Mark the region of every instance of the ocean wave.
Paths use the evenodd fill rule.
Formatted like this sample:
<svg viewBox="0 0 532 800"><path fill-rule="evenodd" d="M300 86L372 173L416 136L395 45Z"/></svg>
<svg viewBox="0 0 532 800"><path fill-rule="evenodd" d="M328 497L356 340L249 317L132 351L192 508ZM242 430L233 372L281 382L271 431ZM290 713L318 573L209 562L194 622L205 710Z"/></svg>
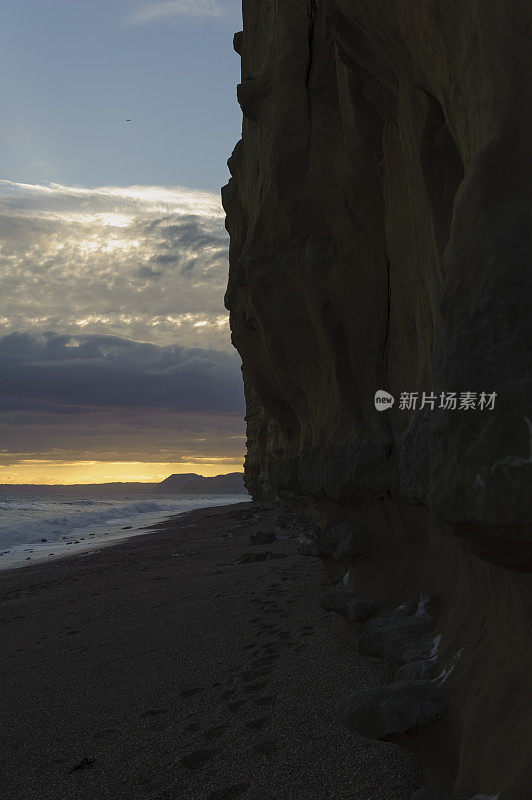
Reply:
<svg viewBox="0 0 532 800"><path fill-rule="evenodd" d="M237 502L226 495L222 497L182 498L163 501L148 499L102 505L89 500L83 507L71 508L74 504L70 501L60 503L42 502L42 497L37 505L26 501L19 503L3 502L0 506L2 517L0 524L0 548L4 549L9 546L27 544L38 544L44 537L49 543L65 537L77 537L88 529L128 523L140 527L156 517L164 518L167 514L183 512L204 506Z"/></svg>

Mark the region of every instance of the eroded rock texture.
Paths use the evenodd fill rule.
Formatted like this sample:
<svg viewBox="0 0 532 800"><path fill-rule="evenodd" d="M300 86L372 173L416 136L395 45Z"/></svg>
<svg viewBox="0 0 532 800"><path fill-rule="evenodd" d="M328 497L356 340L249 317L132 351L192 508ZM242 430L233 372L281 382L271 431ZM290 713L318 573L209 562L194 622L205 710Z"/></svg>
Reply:
<svg viewBox="0 0 532 800"><path fill-rule="evenodd" d="M315 546L332 580L349 573L345 587L387 613L401 606L414 617L421 593L431 594L429 613L435 652L411 664L434 664L443 712L402 739L423 758L435 790L466 798L479 794L517 800L529 797L532 775L528 750L532 737L532 539L530 422L531 418L530 255L532 5L517 0L244 0L244 31L234 39L243 64L238 96L243 113L243 136L228 162L232 177L222 194L231 241L228 304L234 343L242 357L247 406L248 446L245 482L256 499L276 499L307 517ZM446 410L438 407L440 392L497 392L494 410ZM399 409L401 392L436 394L435 408ZM397 398L393 408L378 413L373 398L383 388ZM403 664L402 669L426 682L427 669ZM358 624L343 614L342 629L356 637Z"/></svg>

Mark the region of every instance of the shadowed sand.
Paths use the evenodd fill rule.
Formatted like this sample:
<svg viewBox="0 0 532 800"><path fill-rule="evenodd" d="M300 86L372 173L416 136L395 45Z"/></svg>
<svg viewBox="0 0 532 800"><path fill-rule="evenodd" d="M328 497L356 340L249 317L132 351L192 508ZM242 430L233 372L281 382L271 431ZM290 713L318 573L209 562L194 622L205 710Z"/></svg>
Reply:
<svg viewBox="0 0 532 800"><path fill-rule="evenodd" d="M236 798L259 800L338 800L407 800L424 779L415 759L391 745L358 739L340 725L335 713L336 701L352 690L386 682L390 676L381 662L358 656L351 644L332 635L328 615L319 608L317 598L327 588L319 562L295 555L294 532L266 545L249 544L249 533L274 529L273 513L266 511L256 520L252 503L190 512L161 524L156 532L128 540L93 554L1 573L0 594L2 716L0 748L0 793L5 800L108 800L229 800ZM234 563L244 553L269 553L279 557L253 563Z"/></svg>

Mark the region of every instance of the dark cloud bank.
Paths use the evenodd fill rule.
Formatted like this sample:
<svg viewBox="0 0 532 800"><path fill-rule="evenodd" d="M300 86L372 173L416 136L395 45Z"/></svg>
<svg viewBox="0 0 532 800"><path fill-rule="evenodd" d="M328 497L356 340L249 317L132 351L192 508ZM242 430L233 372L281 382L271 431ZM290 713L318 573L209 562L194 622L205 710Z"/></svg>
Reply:
<svg viewBox="0 0 532 800"><path fill-rule="evenodd" d="M0 338L0 411L30 409L64 413L75 408L122 408L166 409L179 412L243 413L244 408L239 358L233 353L206 349L156 345L138 342L112 335L76 335L13 333Z"/></svg>

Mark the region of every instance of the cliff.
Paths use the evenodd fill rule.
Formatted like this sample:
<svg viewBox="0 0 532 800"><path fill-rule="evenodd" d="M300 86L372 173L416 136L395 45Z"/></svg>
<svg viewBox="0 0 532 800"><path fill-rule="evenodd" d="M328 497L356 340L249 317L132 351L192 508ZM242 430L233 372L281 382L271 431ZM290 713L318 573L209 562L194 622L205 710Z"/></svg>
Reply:
<svg viewBox="0 0 532 800"><path fill-rule="evenodd" d="M243 481L243 477L242 473L235 472L224 475L219 475L211 477L196 476L182 483L179 479L176 484L176 490L185 494L190 493L221 494L245 494L246 490ZM180 479L181 475L175 475L168 478L159 485L166 491L172 491L174 486L172 478Z"/></svg>
<svg viewBox="0 0 532 800"><path fill-rule="evenodd" d="M243 61L238 97L243 113L243 134L228 163L232 177L222 193L231 241L227 299L234 345L242 356L247 409L246 486L257 500L274 499L303 515L309 533L300 544L301 552L321 557L334 588L322 602L336 612L336 627L357 641L358 651L390 660L399 669L394 684L341 700L338 717L356 732L393 741L421 756L434 792L424 798L489 796L507 800L529 798L532 779L529 746L532 739L532 505L530 296L532 118L530 98L532 6L522 0L243 0L244 29L233 42ZM377 408L375 392L388 392L396 402Z"/></svg>

